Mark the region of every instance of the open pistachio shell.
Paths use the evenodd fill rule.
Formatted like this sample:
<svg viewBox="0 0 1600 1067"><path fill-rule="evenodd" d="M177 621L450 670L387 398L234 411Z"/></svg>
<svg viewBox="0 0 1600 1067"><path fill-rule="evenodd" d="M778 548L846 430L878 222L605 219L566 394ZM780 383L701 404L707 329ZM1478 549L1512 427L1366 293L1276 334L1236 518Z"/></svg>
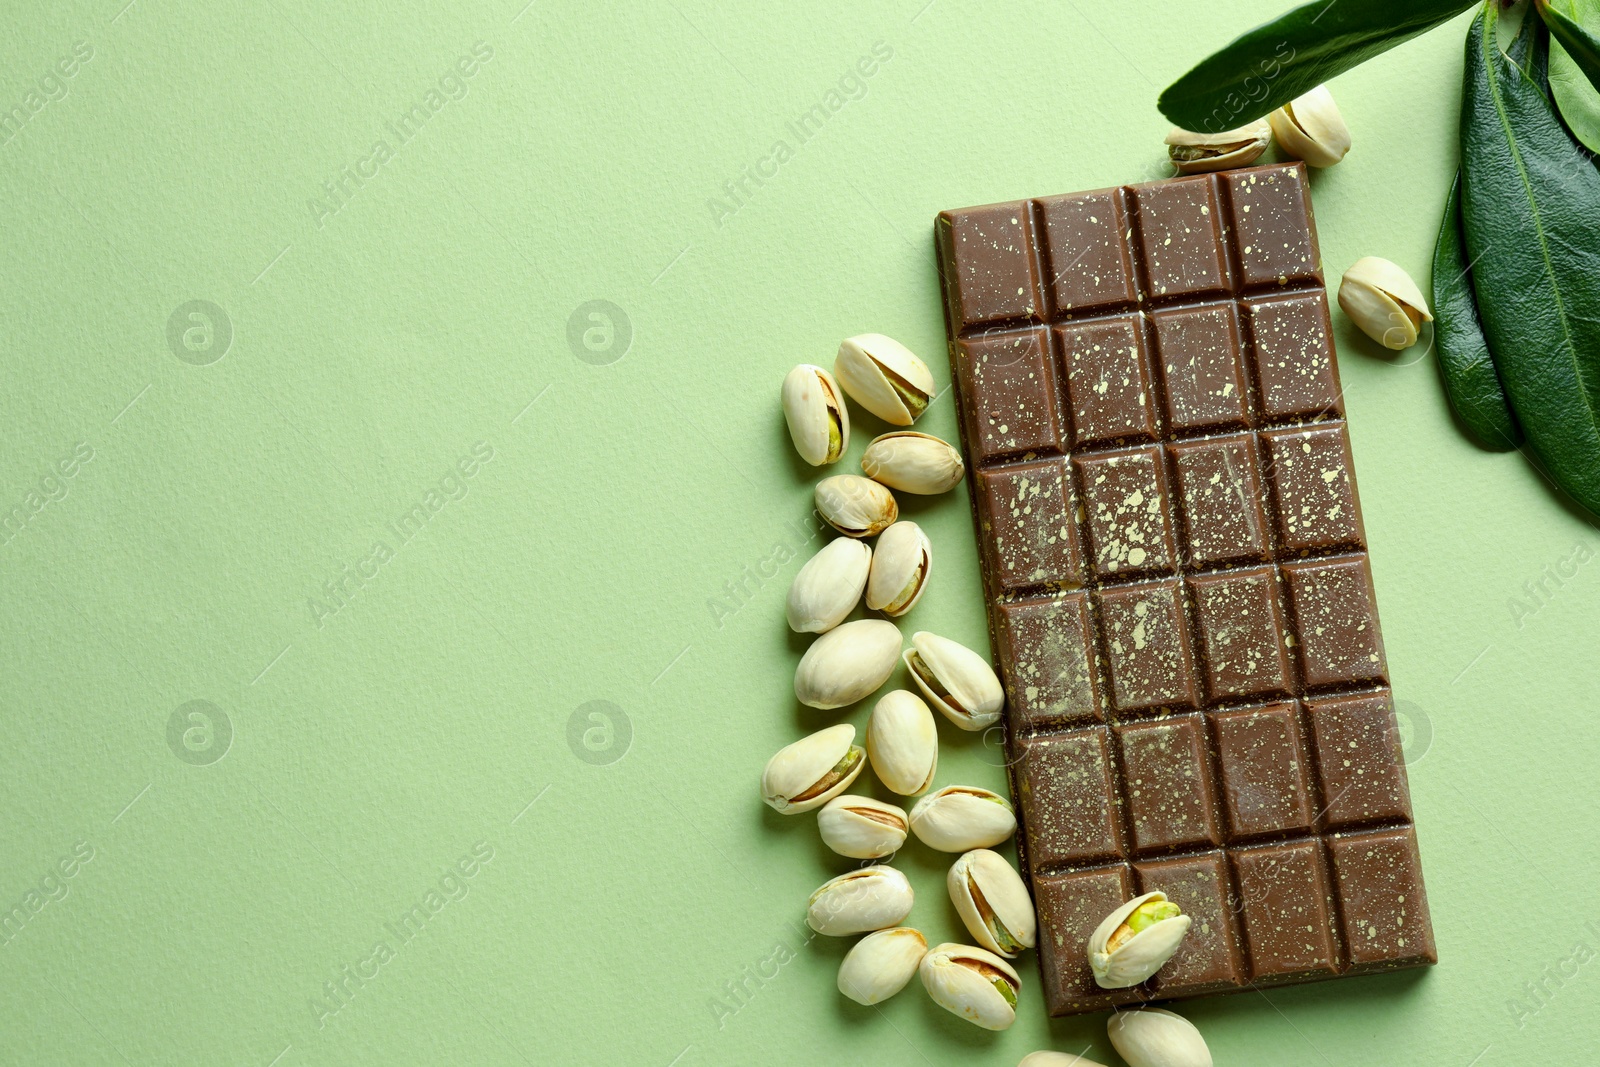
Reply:
<svg viewBox="0 0 1600 1067"><path fill-rule="evenodd" d="M972 731L982 730L998 720L1004 703L1004 691L992 668L983 657L955 641L924 631L913 634L911 648L905 651L903 658L917 685L927 697L930 703L961 729Z"/></svg>
<svg viewBox="0 0 1600 1067"><path fill-rule="evenodd" d="M947 886L951 899L967 928L979 945L1009 959L1034 946L1036 937L1036 918L1032 899L1018 872L1000 855L987 849L976 849L961 855L948 871Z"/></svg>
<svg viewBox="0 0 1600 1067"><path fill-rule="evenodd" d="M946 492L960 482L966 471L957 448L937 437L914 431L896 431L879 436L869 443L861 461L864 473L869 477L893 489L915 494L934 495Z"/></svg>
<svg viewBox="0 0 1600 1067"><path fill-rule="evenodd" d="M902 616L915 605L926 587L932 564L931 544L919 525L909 520L901 520L890 526L879 535L872 557L866 587L866 602L868 607L894 617Z"/></svg>
<svg viewBox="0 0 1600 1067"><path fill-rule="evenodd" d="M1195 132L1174 127L1165 140L1172 163L1179 174L1194 174L1245 166L1253 162L1265 151L1272 138L1271 125L1264 119L1258 119L1241 127L1216 133Z"/></svg>
<svg viewBox="0 0 1600 1067"><path fill-rule="evenodd" d="M1104 1067L1104 1065L1073 1054L1044 1050L1030 1053L1019 1062L1018 1067Z"/></svg>
<svg viewBox="0 0 1600 1067"><path fill-rule="evenodd" d="M1426 301L1411 277L1395 263L1379 257L1363 257L1347 269L1341 281L1337 297L1340 308L1367 335L1390 349L1399 350L1409 347L1416 342L1421 322L1433 320Z"/></svg>
<svg viewBox="0 0 1600 1067"><path fill-rule="evenodd" d="M794 682L794 694L801 703L820 709L840 708L857 702L880 688L893 672L901 647L901 636L894 624L884 620L862 619L840 625L823 634L806 650L797 667Z"/></svg>
<svg viewBox="0 0 1600 1067"><path fill-rule="evenodd" d="M1090 937L1087 946L1088 961L1097 984L1104 988L1125 988L1140 984L1152 976L1174 955L1193 922L1189 916L1181 914L1162 892L1154 891L1139 896L1123 904L1106 917ZM1131 919L1146 912L1172 914L1130 923Z"/></svg>
<svg viewBox="0 0 1600 1067"><path fill-rule="evenodd" d="M888 999L902 990L915 974L928 946L925 938L918 930L907 927L896 927L870 933L851 948L841 963L838 975L838 987L841 993L860 1004L873 1005Z"/></svg>
<svg viewBox="0 0 1600 1067"><path fill-rule="evenodd" d="M910 913L914 896L912 888L904 873L882 865L862 868L831 879L812 894L808 904L807 923L816 932L831 936L843 936L896 926Z"/></svg>
<svg viewBox="0 0 1600 1067"><path fill-rule="evenodd" d="M955 785L945 787L923 798L913 807L909 817L912 832L929 847L948 852L961 852L994 846L1009 838L1016 830L1015 814L1010 802L998 794L980 787Z"/></svg>
<svg viewBox="0 0 1600 1067"><path fill-rule="evenodd" d="M908 690L893 690L879 699L869 720L866 731L866 747L872 766L880 781L893 792L908 796L920 795L930 786L938 765L938 743L936 726L932 713L922 699Z"/></svg>
<svg viewBox="0 0 1600 1067"><path fill-rule="evenodd" d="M1107 1030L1110 1041L1121 1057L1132 1067L1213 1067L1213 1059L1205 1042L1193 1024L1173 1012L1157 1008L1118 1011L1108 1020Z"/></svg>
<svg viewBox="0 0 1600 1067"><path fill-rule="evenodd" d="M836 475L819 481L813 493L817 510L824 520L841 533L858 538L874 536L892 524L898 516L898 506L891 492L880 483L859 475Z"/></svg>
<svg viewBox="0 0 1600 1067"><path fill-rule="evenodd" d="M857 605L868 582L871 570L872 550L865 542L841 536L832 540L803 565L791 584L786 601L786 615L789 627L797 632L826 632L841 623Z"/></svg>
<svg viewBox="0 0 1600 1067"><path fill-rule="evenodd" d="M761 786L763 800L777 811L786 814L796 814L820 807L849 787L865 765L864 750L852 744L855 734L855 726L845 723L823 729L783 748L768 761L763 773Z"/></svg>
<svg viewBox="0 0 1600 1067"><path fill-rule="evenodd" d="M836 462L849 444L849 420L843 394L831 374L823 368L803 363L789 372L782 386L782 404L787 425L797 452L813 467Z"/></svg>
<svg viewBox="0 0 1600 1067"><path fill-rule="evenodd" d="M848 395L863 407L892 425L909 426L926 408L934 394L933 377L927 366L906 347L893 339L881 334L864 334L846 339L841 345L834 366L836 377Z"/></svg>
<svg viewBox="0 0 1600 1067"><path fill-rule="evenodd" d="M818 827L822 839L834 852L847 857L862 859L879 859L894 854L904 844L910 823L906 814L900 807L865 796L846 794L835 797L818 814Z"/></svg>
<svg viewBox="0 0 1600 1067"><path fill-rule="evenodd" d="M1284 155L1302 160L1310 166L1321 168L1332 166L1344 158L1351 146L1350 132L1330 92L1325 85L1319 85L1270 114L1267 119Z"/></svg>
<svg viewBox="0 0 1600 1067"><path fill-rule="evenodd" d="M943 943L929 950L919 965L920 978L931 999L947 1010L983 1028L996 1031L1007 1029L1015 1020L1015 1009L1021 981L1015 970L1003 959L984 949L952 943Z"/></svg>

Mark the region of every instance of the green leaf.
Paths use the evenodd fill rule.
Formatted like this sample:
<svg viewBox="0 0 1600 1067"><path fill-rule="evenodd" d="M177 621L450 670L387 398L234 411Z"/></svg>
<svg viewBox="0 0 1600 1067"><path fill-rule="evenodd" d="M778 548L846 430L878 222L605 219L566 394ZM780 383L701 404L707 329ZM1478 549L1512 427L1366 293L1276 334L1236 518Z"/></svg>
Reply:
<svg viewBox="0 0 1600 1067"><path fill-rule="evenodd" d="M1434 319L1434 344L1447 397L1466 434L1480 446L1495 451L1514 449L1524 438L1510 410L1488 349L1478 314L1462 232L1460 209L1460 175L1451 186L1435 247L1432 268L1432 299Z"/></svg>
<svg viewBox="0 0 1600 1067"><path fill-rule="evenodd" d="M1462 121L1462 207L1466 242L1484 335L1511 407L1538 462L1558 486L1589 511L1600 515L1600 173L1561 125L1537 84L1495 45L1496 4L1492 0L1474 22L1467 42Z"/></svg>
<svg viewBox="0 0 1600 1067"><path fill-rule="evenodd" d="M1594 85L1600 86L1600 40L1570 15L1556 8L1550 0L1533 0L1541 17L1555 39Z"/></svg>
<svg viewBox="0 0 1600 1067"><path fill-rule="evenodd" d="M1555 102L1569 129L1577 139L1592 151L1600 152L1600 90L1561 42L1557 40L1551 43L1549 81ZM1600 0L1565 0L1559 6L1562 12L1581 27L1600 27Z"/></svg>
<svg viewBox="0 0 1600 1067"><path fill-rule="evenodd" d="M1444 22L1473 6L1474 0L1314 0L1244 34L1196 66L1163 91L1158 104L1162 113L1181 128L1216 133L1262 116L1358 64Z"/></svg>

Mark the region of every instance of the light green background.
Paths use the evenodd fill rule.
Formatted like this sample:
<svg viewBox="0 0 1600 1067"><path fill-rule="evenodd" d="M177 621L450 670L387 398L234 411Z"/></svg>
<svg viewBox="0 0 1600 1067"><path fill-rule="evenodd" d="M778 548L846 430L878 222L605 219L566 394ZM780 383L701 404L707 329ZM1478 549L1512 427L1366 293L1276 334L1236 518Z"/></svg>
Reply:
<svg viewBox="0 0 1600 1067"><path fill-rule="evenodd" d="M795 706L782 604L814 475L791 454L776 403L782 373L869 329L902 338L948 382L930 233L936 210L1162 176L1157 90L1198 57L1286 0L1109 5L1070 0L721 5L479 0L453 5L145 0L43 5L10 0L0 45L0 105L55 92L0 149L1 512L22 506L27 522L0 545L0 908L25 910L0 947L0 1060L18 1064L626 1063L660 1067L751 1063L1010 1064L1039 1046L1112 1057L1099 1016L1048 1022L1029 955L1019 1023L995 1036L946 1016L915 986L877 1011L841 1000L833 975L846 943L801 935L806 895L849 863L823 850L810 817L778 818L756 799L762 762L801 732L845 718ZM1600 540L1519 457L1479 453L1452 426L1429 358L1385 355L1338 322L1342 371L1394 683L1411 731L1411 778L1441 963L1435 970L1190 1002L1220 1064L1575 1063L1591 1047L1600 987L1600 922L1582 925L1594 882L1596 562L1585 563L1535 610L1524 586ZM1329 281L1361 254L1387 255L1423 279L1454 152L1463 19L1335 82L1356 148L1313 184ZM982 647L985 638L966 489L909 506L938 554L931 589L907 621ZM194 366L168 347L168 317L191 299L220 306L233 335L220 361ZM944 858L915 846L900 856L920 895L911 920L939 941L961 930L943 892ZM787 128L881 40L893 56L803 145ZM386 129L481 42L493 51L416 133L402 144ZM622 308L632 337L596 354L568 344L568 317L591 299ZM995 749L945 730L940 780L1002 787ZM408 942L387 931L475 847L491 854ZM782 140L793 152L720 226L707 203ZM393 956L321 1023L310 1002L384 941ZM194 699L226 715L233 738L199 728L169 745L169 720ZM370 175L320 220L308 202L358 163ZM358 565L344 605L318 620L307 601ZM60 84L45 77L81 40L94 54ZM431 518L404 544L387 525L420 504ZM944 395L920 427L953 438L957 423ZM458 483L449 474L476 446L494 457ZM880 424L859 412L849 467ZM1532 981L1546 990L1520 1019L1508 1005ZM44 482L80 442L94 458ZM614 704L609 739L586 702Z"/></svg>

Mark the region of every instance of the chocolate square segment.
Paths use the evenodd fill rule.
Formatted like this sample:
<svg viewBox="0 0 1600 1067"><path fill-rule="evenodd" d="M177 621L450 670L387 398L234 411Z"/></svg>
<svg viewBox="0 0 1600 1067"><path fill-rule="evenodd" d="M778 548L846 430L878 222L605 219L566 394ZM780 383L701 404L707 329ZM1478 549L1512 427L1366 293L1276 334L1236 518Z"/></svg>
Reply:
<svg viewBox="0 0 1600 1067"><path fill-rule="evenodd" d="M1018 774L1024 818L1029 828L1028 849L1029 863L1040 866L1107 861L1121 854L1119 799L1113 783L1107 729L1101 726L1022 741Z"/></svg>
<svg viewBox="0 0 1600 1067"><path fill-rule="evenodd" d="M1126 192L1119 188L1084 194L1040 199L1038 203L1048 241L1047 271L1057 313L1070 317L1092 312L1097 313L1134 304L1139 299L1134 265L1126 237L1132 227Z"/></svg>
<svg viewBox="0 0 1600 1067"><path fill-rule="evenodd" d="M1139 854L1148 855L1187 846L1221 845L1221 829L1216 818L1203 729L1197 714L1118 727L1116 731L1122 758L1134 847Z"/></svg>
<svg viewBox="0 0 1600 1067"><path fill-rule="evenodd" d="M1252 962L1253 979L1258 983L1278 983L1332 975L1337 969L1337 952L1334 939L1334 908L1322 862L1321 845L1314 839L1274 844L1230 853L1237 882L1245 939Z"/></svg>
<svg viewBox="0 0 1600 1067"><path fill-rule="evenodd" d="M1376 971L1436 962L1437 958L1413 830L1407 828L1351 835L1333 835L1329 846L1345 917L1344 934L1352 971Z"/></svg>
<svg viewBox="0 0 1600 1067"><path fill-rule="evenodd" d="M1295 708L1291 703L1212 713L1231 839L1235 841L1275 834L1309 831L1314 817L1307 765L1302 751Z"/></svg>
<svg viewBox="0 0 1600 1067"><path fill-rule="evenodd" d="M1050 585L1076 587L1082 584L1082 570L1072 516L1066 459L1051 459L980 472L977 477L979 493L984 501L985 545L991 569L1005 591Z"/></svg>
<svg viewBox="0 0 1600 1067"><path fill-rule="evenodd" d="M1104 575L1173 571L1177 557L1164 466L1157 445L1129 451L1075 458L1074 462L1080 480L1090 547L1090 568Z"/></svg>
<svg viewBox="0 0 1600 1067"><path fill-rule="evenodd" d="M975 517L994 662L1004 686L1008 767L1019 820L1018 853L1038 909L1040 981L1052 1015L1433 963L1434 953L1367 555L1304 164L1294 162L943 213L935 224L954 382ZM1087 937L1118 903L1157 889L1179 902L1194 923L1176 954L1153 978L1132 989L1099 989L1084 960Z"/></svg>
<svg viewBox="0 0 1600 1067"><path fill-rule="evenodd" d="M1283 568L1295 614L1297 639L1305 685L1312 688L1371 680L1386 680L1386 663L1379 631L1369 568L1365 555L1325 561L1286 564Z"/></svg>
<svg viewBox="0 0 1600 1067"><path fill-rule="evenodd" d="M1388 693L1378 696L1332 698L1307 702L1306 709L1325 801L1322 818L1330 830L1371 823L1408 821L1412 815L1399 730Z"/></svg>
<svg viewBox="0 0 1600 1067"><path fill-rule="evenodd" d="M1207 694L1214 701L1266 695L1287 694L1291 687L1291 674L1286 645L1288 632L1279 599L1277 572L1270 566L1197 576L1188 580L1196 610L1206 672Z"/></svg>
<svg viewBox="0 0 1600 1067"><path fill-rule="evenodd" d="M1268 559L1271 549L1265 501L1265 484L1259 474L1253 435L1181 442L1168 446L1177 472L1183 510L1188 564L1197 567Z"/></svg>
<svg viewBox="0 0 1600 1067"><path fill-rule="evenodd" d="M1320 289L1281 296L1247 299L1242 303L1252 338L1255 367L1259 383L1263 417L1272 421L1343 413L1340 389L1330 338L1332 331L1325 293Z"/></svg>
<svg viewBox="0 0 1600 1067"><path fill-rule="evenodd" d="M947 307L957 333L973 326L997 321L1042 318L1033 250L1037 241L1029 203L1021 201L941 214L935 228L940 248Z"/></svg>
<svg viewBox="0 0 1600 1067"><path fill-rule="evenodd" d="M1157 298L1227 294L1233 285L1223 239L1223 220L1216 176L1209 174L1136 186L1132 190L1137 206L1142 257L1146 275L1146 291Z"/></svg>
<svg viewBox="0 0 1600 1067"><path fill-rule="evenodd" d="M1248 388L1236 309L1230 302L1158 310L1150 315L1157 339L1157 354L1165 385L1165 414L1169 425L1175 432L1223 426L1244 426L1248 413Z"/></svg>
<svg viewBox="0 0 1600 1067"><path fill-rule="evenodd" d="M1199 703L1199 689L1181 601L1181 586L1175 578L1162 581L1108 589L1100 593L1100 613L1116 711L1123 714L1161 708L1191 708Z"/></svg>
<svg viewBox="0 0 1600 1067"><path fill-rule="evenodd" d="M1013 720L1028 726L1047 724L1079 725L1105 719L1097 688L1093 626L1086 592L1059 594L1043 600L1005 603L997 609L997 635L1002 651L999 657Z"/></svg>
<svg viewBox="0 0 1600 1067"><path fill-rule="evenodd" d="M1135 868L1141 892L1161 891L1191 917L1192 924L1179 949L1153 980L1157 997L1193 996L1228 988L1248 981L1241 955L1236 914L1225 858L1221 851L1210 851L1176 858L1136 863Z"/></svg>
<svg viewBox="0 0 1600 1067"><path fill-rule="evenodd" d="M1295 284L1322 284L1320 260L1304 169L1291 165L1278 168L1265 168L1221 174L1221 180L1229 199L1233 224L1232 235L1238 258L1242 285L1248 288L1283 287Z"/></svg>
<svg viewBox="0 0 1600 1067"><path fill-rule="evenodd" d="M1062 356L1075 443L1079 446L1114 441L1147 441L1155 439L1157 431L1155 403L1142 318L1137 314L1058 327L1056 333Z"/></svg>
<svg viewBox="0 0 1600 1067"><path fill-rule="evenodd" d="M1302 429L1286 429L1264 432L1261 436L1267 448L1269 476L1274 488L1278 535L1285 548L1299 554L1365 545L1361 519L1351 474L1352 466L1346 430L1342 423Z"/></svg>
<svg viewBox="0 0 1600 1067"><path fill-rule="evenodd" d="M1055 366L1047 351L1047 332L1041 328L981 335L958 343L955 350L956 372L961 395L979 399L965 405L967 435L976 465L983 465L999 457L1032 453L1044 455L1061 453L1064 436L1059 418Z"/></svg>

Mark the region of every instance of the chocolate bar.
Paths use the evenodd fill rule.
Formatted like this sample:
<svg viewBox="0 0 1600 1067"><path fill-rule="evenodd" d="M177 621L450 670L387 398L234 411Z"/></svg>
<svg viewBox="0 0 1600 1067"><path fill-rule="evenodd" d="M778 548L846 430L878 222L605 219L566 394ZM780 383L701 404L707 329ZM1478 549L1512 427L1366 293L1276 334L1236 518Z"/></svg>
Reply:
<svg viewBox="0 0 1600 1067"><path fill-rule="evenodd" d="M1435 963L1436 958L1352 465L1305 169L1292 163L940 213L935 230L953 373L979 543L992 647L1007 691L1006 728L1020 855L1039 910L1039 969L1051 1015ZM1194 919L1184 945L1154 979L1128 990L1098 988L1084 958L1088 935L1121 901L1158 888Z"/></svg>

